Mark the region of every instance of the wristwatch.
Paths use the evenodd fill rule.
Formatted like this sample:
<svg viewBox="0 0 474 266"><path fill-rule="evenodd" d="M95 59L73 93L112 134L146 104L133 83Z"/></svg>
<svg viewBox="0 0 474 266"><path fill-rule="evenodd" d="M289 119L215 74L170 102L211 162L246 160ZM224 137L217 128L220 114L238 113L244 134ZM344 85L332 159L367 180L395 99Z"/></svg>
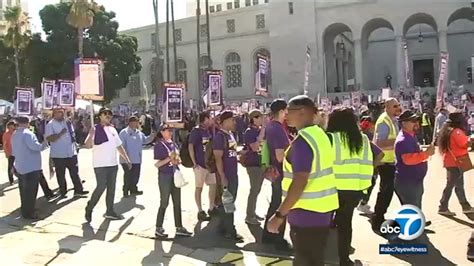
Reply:
<svg viewBox="0 0 474 266"><path fill-rule="evenodd" d="M287 215L283 215L280 211L278 211L275 213L275 217L282 219L285 219Z"/></svg>

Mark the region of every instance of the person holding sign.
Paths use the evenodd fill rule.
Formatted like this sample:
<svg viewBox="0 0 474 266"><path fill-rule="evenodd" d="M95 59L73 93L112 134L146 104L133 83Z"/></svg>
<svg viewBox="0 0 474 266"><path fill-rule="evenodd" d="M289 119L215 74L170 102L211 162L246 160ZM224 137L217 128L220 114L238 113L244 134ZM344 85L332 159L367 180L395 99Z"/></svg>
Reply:
<svg viewBox="0 0 474 266"><path fill-rule="evenodd" d="M122 142L116 129L110 123L113 115L110 109L104 107L99 110L98 116L100 123L91 128L85 142L85 148L92 149L93 165L97 184L85 209L85 219L90 223L92 219L92 212L105 190L107 190L106 199L107 211L105 215L105 219L119 220L124 218L114 211L114 202L116 182L119 161L117 152L124 159L130 169L132 168L132 164L122 144Z"/></svg>
<svg viewBox="0 0 474 266"><path fill-rule="evenodd" d="M65 119L65 110L61 107L54 109L53 110L53 118L50 122L46 124L45 131L45 137L51 146L50 156L53 160L58 184L60 189L60 194L62 198L66 198L67 189L67 185L65 177L66 170L67 168L74 186L74 197L81 197L88 194L89 192L84 190L78 172L77 150L74 130L71 121Z"/></svg>

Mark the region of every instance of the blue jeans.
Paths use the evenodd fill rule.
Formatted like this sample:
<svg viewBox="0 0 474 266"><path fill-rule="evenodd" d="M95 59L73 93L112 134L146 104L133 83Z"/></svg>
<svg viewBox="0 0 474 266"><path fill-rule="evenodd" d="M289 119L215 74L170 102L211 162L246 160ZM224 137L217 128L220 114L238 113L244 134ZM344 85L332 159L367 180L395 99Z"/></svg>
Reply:
<svg viewBox="0 0 474 266"><path fill-rule="evenodd" d="M224 233L224 235L236 236L236 230L234 224L234 213L226 213L222 205L220 208L221 223L219 227L220 227L220 231ZM238 188L238 178L236 177L229 177L228 180L227 190L232 194L235 204Z"/></svg>
<svg viewBox="0 0 474 266"><path fill-rule="evenodd" d="M420 210L422 207L422 196L424 192L424 190L423 183L402 183L397 180L396 178L394 184L395 190L400 199L402 204L410 204L415 206L419 208Z"/></svg>
<svg viewBox="0 0 474 266"><path fill-rule="evenodd" d="M180 188L177 188L174 184L174 174L170 173L165 173L159 172L158 181L159 188L160 192L160 205L158 211L156 223L156 227L162 227L166 210L169 204L169 199L171 195L173 203L174 216L175 226L178 227L182 227L181 206L180 192Z"/></svg>

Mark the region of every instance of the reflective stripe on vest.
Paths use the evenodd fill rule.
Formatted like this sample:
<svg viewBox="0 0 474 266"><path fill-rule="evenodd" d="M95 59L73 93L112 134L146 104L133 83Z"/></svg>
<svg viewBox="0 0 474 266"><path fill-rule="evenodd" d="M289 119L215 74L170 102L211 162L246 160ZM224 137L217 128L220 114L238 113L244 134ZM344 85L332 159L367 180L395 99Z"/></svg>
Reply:
<svg viewBox="0 0 474 266"><path fill-rule="evenodd" d="M375 126L377 131L378 126L381 124L385 124L388 126L389 130L388 140L395 140L397 136L397 134L395 126L393 122L386 112L383 112L377 120ZM395 154L394 147L391 148L393 149L383 149L384 154L385 154L382 160L380 161L383 163L395 163Z"/></svg>
<svg viewBox="0 0 474 266"><path fill-rule="evenodd" d="M334 154L329 139L322 129L317 126L311 126L299 131L298 137L306 141L311 148L314 157L312 163L311 170L307 184L302 194L292 209L298 208L311 211L323 213L335 210L339 207L338 197L333 169ZM285 198L289 188L293 180L293 169L287 158L291 149L291 146L286 150L283 165L282 193ZM324 154L324 156L319 155Z"/></svg>
<svg viewBox="0 0 474 266"><path fill-rule="evenodd" d="M333 145L336 157L333 167L336 179L336 186L338 190L344 190L361 191L370 187L373 173L373 156L370 145L370 141L366 135L362 133L363 146L358 154L351 154L349 147L344 141L346 139L341 137L341 133L333 133Z"/></svg>
<svg viewBox="0 0 474 266"><path fill-rule="evenodd" d="M426 113L423 113L422 118L422 126L430 126L431 124L431 122Z"/></svg>

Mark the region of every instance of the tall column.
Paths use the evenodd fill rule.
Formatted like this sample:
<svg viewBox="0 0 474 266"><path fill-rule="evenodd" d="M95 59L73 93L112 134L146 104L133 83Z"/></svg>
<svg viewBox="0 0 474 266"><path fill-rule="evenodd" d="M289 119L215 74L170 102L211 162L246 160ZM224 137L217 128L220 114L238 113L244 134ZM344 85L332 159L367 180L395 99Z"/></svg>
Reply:
<svg viewBox="0 0 474 266"><path fill-rule="evenodd" d="M362 49L361 40L357 39L353 41L354 55L355 76L355 90L359 89L357 88L364 89L363 72L363 53Z"/></svg>
<svg viewBox="0 0 474 266"><path fill-rule="evenodd" d="M404 54L402 40L403 40L402 36L395 36L396 56L396 63L397 83L397 87L404 87L406 82L405 73L405 69Z"/></svg>

